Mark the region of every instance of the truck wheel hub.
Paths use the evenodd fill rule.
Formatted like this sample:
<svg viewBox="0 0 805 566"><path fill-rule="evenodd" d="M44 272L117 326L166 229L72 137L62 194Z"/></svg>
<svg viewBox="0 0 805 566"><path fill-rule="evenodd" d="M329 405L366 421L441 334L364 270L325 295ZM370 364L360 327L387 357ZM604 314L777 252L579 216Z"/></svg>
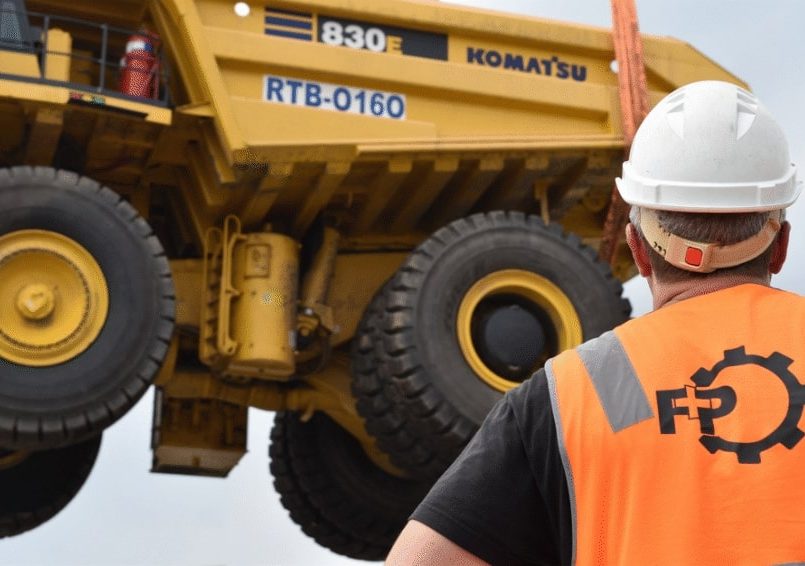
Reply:
<svg viewBox="0 0 805 566"><path fill-rule="evenodd" d="M47 285L40 283L36 283L25 286L20 292L17 299L17 308L20 314L25 318L29 320L41 320L49 316L53 311L55 303L53 291Z"/></svg>
<svg viewBox="0 0 805 566"><path fill-rule="evenodd" d="M538 315L530 305L519 305L518 297L511 295L498 295L482 300L472 318L472 336L475 347L482 362L497 374L513 381L521 381L529 377L533 367L538 363L541 354L546 346L546 332Z"/></svg>
<svg viewBox="0 0 805 566"><path fill-rule="evenodd" d="M565 349L574 347L582 343L582 330L579 317L569 298L554 283L539 275L525 270L511 269L492 273L477 281L466 293L459 306L457 318L457 335L459 344L466 361L481 380L497 390L508 391L526 379L550 357Z"/></svg>
<svg viewBox="0 0 805 566"><path fill-rule="evenodd" d="M108 292L103 272L89 252L78 243L58 233L41 230L21 230L0 237L0 358L22 365L36 367L55 365L77 357L94 342L104 325L108 311Z"/></svg>

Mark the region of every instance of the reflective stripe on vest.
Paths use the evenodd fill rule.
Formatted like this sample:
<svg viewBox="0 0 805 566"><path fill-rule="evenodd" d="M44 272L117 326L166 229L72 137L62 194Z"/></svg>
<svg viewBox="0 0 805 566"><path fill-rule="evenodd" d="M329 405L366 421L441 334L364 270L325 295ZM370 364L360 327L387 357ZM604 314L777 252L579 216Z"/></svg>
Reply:
<svg viewBox="0 0 805 566"><path fill-rule="evenodd" d="M545 366L561 456L567 479L573 530L573 562L580 564L773 564L805 562L805 484L800 477L805 465L805 417L802 410L805 403L805 299L761 286L744 285L677 303L635 320L550 360Z"/></svg>
<svg viewBox="0 0 805 566"><path fill-rule="evenodd" d="M608 331L595 340L590 341L578 347L576 351L582 361L595 388L613 431L616 432L654 416L643 388L622 345L613 332Z"/></svg>

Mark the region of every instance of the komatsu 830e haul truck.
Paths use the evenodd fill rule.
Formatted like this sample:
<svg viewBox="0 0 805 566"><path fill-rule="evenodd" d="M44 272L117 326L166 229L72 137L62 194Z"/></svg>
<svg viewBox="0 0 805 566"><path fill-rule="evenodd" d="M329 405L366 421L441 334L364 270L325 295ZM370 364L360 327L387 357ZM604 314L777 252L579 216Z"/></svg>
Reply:
<svg viewBox="0 0 805 566"><path fill-rule="evenodd" d="M611 31L477 10L424 0L0 0L0 538L29 530L58 512L78 491L93 465L102 431L126 413L154 384L153 472L226 476L245 452L249 406L277 412L269 450L276 488L295 522L320 543L342 554L369 559L383 556L418 499L467 442L493 404L555 354L615 326L630 316L620 283L633 274L623 245L609 265L596 254L624 147ZM652 102L691 80L739 80L688 45L672 38L643 38L648 92Z"/></svg>

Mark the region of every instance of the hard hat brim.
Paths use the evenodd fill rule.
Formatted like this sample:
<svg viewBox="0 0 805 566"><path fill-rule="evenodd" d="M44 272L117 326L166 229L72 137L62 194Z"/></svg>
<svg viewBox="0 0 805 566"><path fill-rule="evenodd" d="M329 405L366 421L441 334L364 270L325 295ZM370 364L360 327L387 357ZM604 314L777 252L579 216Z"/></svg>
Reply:
<svg viewBox="0 0 805 566"><path fill-rule="evenodd" d="M686 212L711 213L719 213L760 212L785 208L793 204L801 193L802 184L796 182L796 168L792 163L786 174L778 179L756 183L702 183L666 181L651 178L637 173L631 162L627 160L623 167L623 176L616 179L616 185L623 200L629 204L653 209ZM718 202L725 203L721 205L713 205Z"/></svg>

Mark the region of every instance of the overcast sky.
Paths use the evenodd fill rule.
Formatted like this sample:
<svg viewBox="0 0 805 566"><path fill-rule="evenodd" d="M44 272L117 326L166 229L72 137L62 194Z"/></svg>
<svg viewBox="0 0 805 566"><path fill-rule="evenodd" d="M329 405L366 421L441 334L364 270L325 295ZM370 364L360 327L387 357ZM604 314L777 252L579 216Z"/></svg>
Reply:
<svg viewBox="0 0 805 566"><path fill-rule="evenodd" d="M249 452L227 480L150 474L149 440L152 398L150 393L131 413L106 433L99 460L86 486L72 504L55 519L28 534L0 542L0 565L118 565L238 565L305 566L361 564L332 554L303 535L281 507L267 471L267 441L272 415L255 411L250 413ZM802 39L805 5L801 0L638 0L642 32L673 36L687 41L750 84L753 90L779 120L789 137L794 162L805 165L805 75L800 67L805 59L805 43ZM604 26L610 26L609 0L465 0L461 3L568 21ZM792 247L786 268L773 284L805 295L805 250L801 234L805 221L805 203L803 198L788 215L793 225ZM627 291L638 314L650 308L647 288L641 280L628 283Z"/></svg>

